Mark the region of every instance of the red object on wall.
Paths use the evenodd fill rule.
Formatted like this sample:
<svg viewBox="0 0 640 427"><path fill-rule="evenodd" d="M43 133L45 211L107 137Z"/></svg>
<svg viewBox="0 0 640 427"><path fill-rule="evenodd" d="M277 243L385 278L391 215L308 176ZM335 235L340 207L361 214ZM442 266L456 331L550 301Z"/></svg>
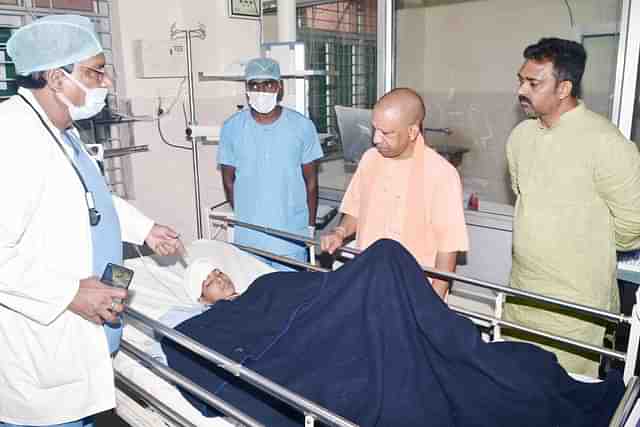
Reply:
<svg viewBox="0 0 640 427"><path fill-rule="evenodd" d="M479 210L479 199L476 193L472 193L469 198L467 207L469 210L473 210L475 211Z"/></svg>

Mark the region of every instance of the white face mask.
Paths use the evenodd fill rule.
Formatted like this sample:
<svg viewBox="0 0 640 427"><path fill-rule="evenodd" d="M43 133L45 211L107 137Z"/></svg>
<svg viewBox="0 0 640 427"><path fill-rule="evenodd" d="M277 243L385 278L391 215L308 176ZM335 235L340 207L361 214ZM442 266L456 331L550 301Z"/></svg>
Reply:
<svg viewBox="0 0 640 427"><path fill-rule="evenodd" d="M58 94L59 98L68 108L70 116L72 120L81 120L90 118L98 114L105 106L105 100L108 94L108 88L95 88L89 89L76 79L65 71L62 70L65 75L85 92L85 103L81 106L77 106L70 102L67 97L60 93Z"/></svg>
<svg viewBox="0 0 640 427"><path fill-rule="evenodd" d="M259 113L263 114L267 114L271 112L276 107L277 103L277 93L267 92L255 92L249 91L247 93L249 100L249 105L255 110Z"/></svg>

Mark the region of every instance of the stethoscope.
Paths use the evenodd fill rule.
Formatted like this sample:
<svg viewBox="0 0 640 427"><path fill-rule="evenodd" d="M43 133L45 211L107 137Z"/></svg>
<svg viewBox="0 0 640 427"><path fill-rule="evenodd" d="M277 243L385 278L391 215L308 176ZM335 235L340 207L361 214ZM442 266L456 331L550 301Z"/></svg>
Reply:
<svg viewBox="0 0 640 427"><path fill-rule="evenodd" d="M53 132L44 120L40 113L35 108L22 94L18 93L22 100L30 106L33 111L37 116L44 127L58 146L74 170L83 187L85 194L85 203L86 201L91 226L97 226L101 219L101 213L95 208L95 200L92 192L90 192L79 170L69 155Z"/></svg>

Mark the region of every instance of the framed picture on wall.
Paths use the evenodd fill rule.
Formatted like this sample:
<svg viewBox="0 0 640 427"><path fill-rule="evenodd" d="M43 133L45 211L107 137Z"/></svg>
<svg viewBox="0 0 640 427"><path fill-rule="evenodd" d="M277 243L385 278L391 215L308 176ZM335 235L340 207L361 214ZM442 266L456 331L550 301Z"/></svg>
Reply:
<svg viewBox="0 0 640 427"><path fill-rule="evenodd" d="M227 8L229 17L233 18L254 19L260 19L261 15L261 0L227 0Z"/></svg>

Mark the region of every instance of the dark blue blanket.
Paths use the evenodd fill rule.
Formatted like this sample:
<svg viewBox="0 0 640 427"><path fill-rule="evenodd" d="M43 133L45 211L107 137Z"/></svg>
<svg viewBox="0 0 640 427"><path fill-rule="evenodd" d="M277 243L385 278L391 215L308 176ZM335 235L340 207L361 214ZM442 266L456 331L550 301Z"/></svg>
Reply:
<svg viewBox="0 0 640 427"><path fill-rule="evenodd" d="M425 283L423 272L412 256L398 243L382 239L353 261L332 273L273 273L257 279L247 292L233 302L220 302L208 311L179 325L178 330L288 388L363 426L606 426L624 391L619 375L600 384L586 384L573 381L558 364L553 354L526 343L484 343L471 321L452 312ZM302 425L300 415L210 363L165 340L163 345L170 366L268 426ZM197 399L184 394L205 415L220 415Z"/></svg>

